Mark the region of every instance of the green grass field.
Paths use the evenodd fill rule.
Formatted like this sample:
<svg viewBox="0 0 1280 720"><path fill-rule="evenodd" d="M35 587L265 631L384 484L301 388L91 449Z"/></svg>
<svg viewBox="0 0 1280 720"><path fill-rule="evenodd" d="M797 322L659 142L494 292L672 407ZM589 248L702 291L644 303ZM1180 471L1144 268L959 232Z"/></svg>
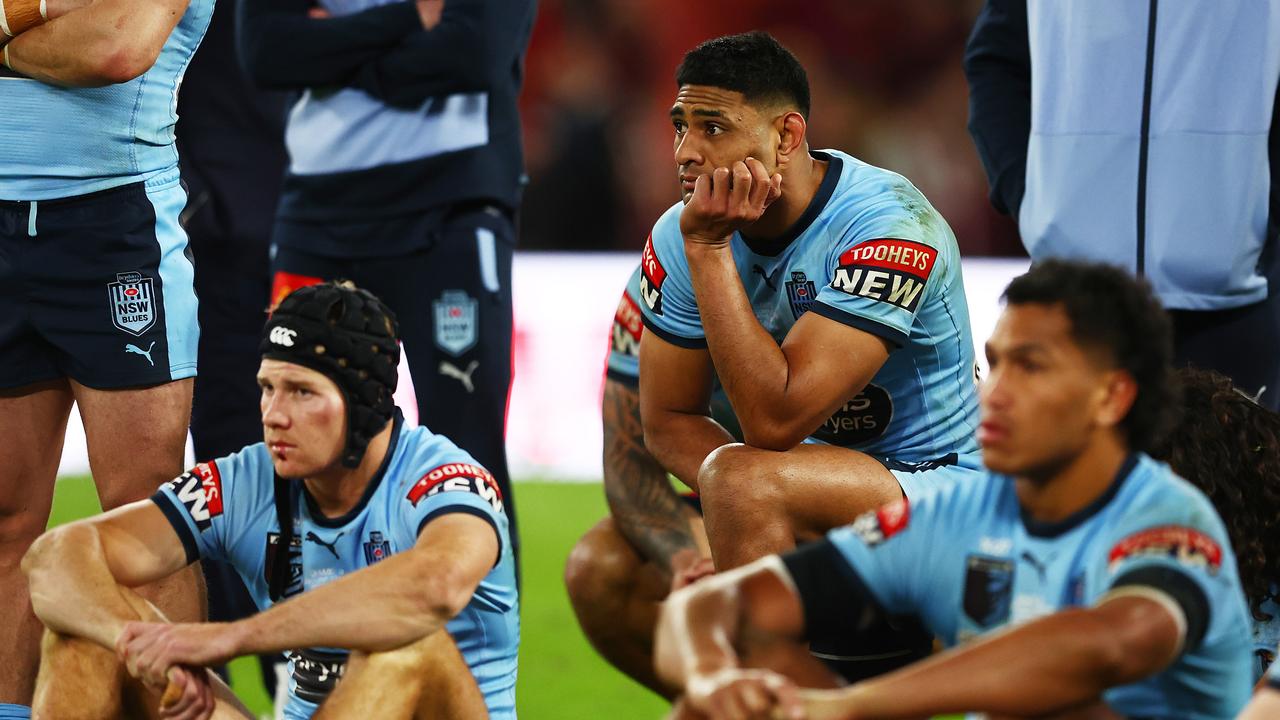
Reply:
<svg viewBox="0 0 1280 720"><path fill-rule="evenodd" d="M520 716L529 720L593 720L608 714L610 720L654 719L662 716L667 706L662 700L612 669L590 648L575 621L562 582L563 564L575 540L606 512L600 485L527 482L516 485L523 546L522 642L517 701ZM51 523L58 524L96 512L99 505L88 477L72 477L59 480ZM269 702L250 662L242 659L232 665L232 684L238 695L255 711L269 713Z"/></svg>

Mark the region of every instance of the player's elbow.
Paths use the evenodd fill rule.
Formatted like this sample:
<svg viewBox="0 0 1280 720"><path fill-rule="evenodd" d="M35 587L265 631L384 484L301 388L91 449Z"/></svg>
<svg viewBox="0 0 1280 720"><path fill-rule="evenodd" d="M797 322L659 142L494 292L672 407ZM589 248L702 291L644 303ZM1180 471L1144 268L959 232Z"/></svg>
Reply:
<svg viewBox="0 0 1280 720"><path fill-rule="evenodd" d="M780 452L784 452L792 449L801 443L809 434L807 429L796 424L772 418L766 418L757 422L742 422L743 437L745 444L755 448Z"/></svg>
<svg viewBox="0 0 1280 720"><path fill-rule="evenodd" d="M421 587L426 587L426 592L418 594L420 616L433 628L455 617L466 607L474 594L475 586L467 577L461 568L436 566L428 578L424 578Z"/></svg>
<svg viewBox="0 0 1280 720"><path fill-rule="evenodd" d="M160 50L125 43L104 45L95 51L90 51L84 56L85 66L85 84L100 86L126 83L146 73L154 65Z"/></svg>

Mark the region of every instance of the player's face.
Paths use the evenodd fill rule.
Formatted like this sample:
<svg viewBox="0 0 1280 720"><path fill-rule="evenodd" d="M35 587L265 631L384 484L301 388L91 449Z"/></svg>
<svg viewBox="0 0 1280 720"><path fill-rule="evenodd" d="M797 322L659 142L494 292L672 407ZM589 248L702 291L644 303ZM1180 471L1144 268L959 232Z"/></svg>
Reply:
<svg viewBox="0 0 1280 720"><path fill-rule="evenodd" d="M700 85L683 85L670 112L675 135L674 154L683 201L687 203L692 195L698 175L709 174L719 167L731 167L736 162L752 157L760 161L770 176L777 171L778 133L773 116L748 103L741 92Z"/></svg>
<svg viewBox="0 0 1280 720"><path fill-rule="evenodd" d="M263 358L257 378L261 391L260 407L264 429L264 438L276 472L282 477L295 479L309 477L332 467L338 462L345 438L346 413L343 395L335 383L320 372L293 363Z"/></svg>
<svg viewBox="0 0 1280 720"><path fill-rule="evenodd" d="M982 419L978 434L985 465L994 472L1027 477L1047 477L1079 455L1099 429L1112 372L1073 340L1068 316L1060 305L1026 304L1007 306L985 348L991 372L980 388Z"/></svg>

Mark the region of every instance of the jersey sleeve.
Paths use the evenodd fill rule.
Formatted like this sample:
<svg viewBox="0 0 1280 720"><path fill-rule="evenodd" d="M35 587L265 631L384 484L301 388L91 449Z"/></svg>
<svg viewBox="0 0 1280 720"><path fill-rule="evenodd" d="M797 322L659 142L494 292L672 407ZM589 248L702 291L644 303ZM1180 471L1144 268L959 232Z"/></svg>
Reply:
<svg viewBox="0 0 1280 720"><path fill-rule="evenodd" d="M707 346L683 248L683 239L679 231L679 217L681 205L677 204L665 213L655 225L647 241L642 255L638 290L645 328L672 344L687 348L703 348Z"/></svg>
<svg viewBox="0 0 1280 720"><path fill-rule="evenodd" d="M1189 498L1178 498L1182 502L1165 502L1144 512L1128 514L1115 530L1108 542L1103 596L1155 591L1178 605L1186 621L1185 650L1194 650L1212 629L1215 618L1213 607L1233 602L1238 589L1234 580L1233 562L1225 532L1207 501L1199 503Z"/></svg>
<svg viewBox="0 0 1280 720"><path fill-rule="evenodd" d="M640 306L640 286L641 270L638 266L631 276L617 306L612 326L607 366L607 377L634 388L638 387L639 375L639 345L643 330L643 318Z"/></svg>
<svg viewBox="0 0 1280 720"><path fill-rule="evenodd" d="M398 514L401 534L406 537L406 545L411 545L429 522L448 513L467 513L483 519L493 527L499 545L495 566L507 548L507 522L502 494L494 477L464 452L458 451L448 455L436 457L434 463L425 465L426 471L401 494Z"/></svg>
<svg viewBox="0 0 1280 720"><path fill-rule="evenodd" d="M204 559L229 561L230 548L237 536L236 524L253 514L249 506L258 501L251 481L246 477L254 472L256 463L245 452L199 464L160 487L151 499L161 510L183 543L188 562Z"/></svg>
<svg viewBox="0 0 1280 720"><path fill-rule="evenodd" d="M846 229L829 259L832 281L820 289L812 310L828 318L874 334L900 347L907 344L917 313L928 298L936 294L935 287L943 283L949 258L944 256L941 239L949 234L942 219L913 188L906 186L899 192L890 193L892 200L883 201L863 213Z"/></svg>
<svg viewBox="0 0 1280 720"><path fill-rule="evenodd" d="M805 609L807 627L846 626L864 612L901 616L922 614L918 600L924 589L916 586L920 567L930 565L928 498L912 507L905 498L858 517L852 524L833 531L821 542L788 554L783 559L795 583Z"/></svg>

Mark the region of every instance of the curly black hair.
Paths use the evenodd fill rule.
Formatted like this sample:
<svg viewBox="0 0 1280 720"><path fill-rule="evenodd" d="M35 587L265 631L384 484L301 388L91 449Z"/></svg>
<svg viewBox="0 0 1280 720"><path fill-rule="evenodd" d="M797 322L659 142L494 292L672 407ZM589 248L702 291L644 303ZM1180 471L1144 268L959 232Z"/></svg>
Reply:
<svg viewBox="0 0 1280 720"><path fill-rule="evenodd" d="M1256 619L1264 621L1272 619L1259 606L1273 596L1273 583L1280 580L1275 569L1280 559L1280 442L1280 415L1263 407L1233 385L1231 379L1212 371L1189 367L1176 371L1183 388L1183 418L1150 454L1169 463L1173 470L1207 494L1225 523L1237 557L1240 577Z"/></svg>
<svg viewBox="0 0 1280 720"><path fill-rule="evenodd" d="M761 31L720 37L705 41L686 54L676 72L676 86L701 85L740 92L749 103L782 102L793 107L807 120L810 112L810 89L806 72L794 55L769 34Z"/></svg>
<svg viewBox="0 0 1280 720"><path fill-rule="evenodd" d="M1074 341L1083 348L1104 352L1117 368L1127 371L1137 384L1137 397L1121 425L1133 450L1148 452L1177 418L1178 395L1172 367L1172 328L1170 320L1146 281L1132 276L1123 269L1105 264L1066 260L1049 260L1035 264L1027 273L1014 279L1002 295L1008 305L1036 304L1062 305L1069 320Z"/></svg>

